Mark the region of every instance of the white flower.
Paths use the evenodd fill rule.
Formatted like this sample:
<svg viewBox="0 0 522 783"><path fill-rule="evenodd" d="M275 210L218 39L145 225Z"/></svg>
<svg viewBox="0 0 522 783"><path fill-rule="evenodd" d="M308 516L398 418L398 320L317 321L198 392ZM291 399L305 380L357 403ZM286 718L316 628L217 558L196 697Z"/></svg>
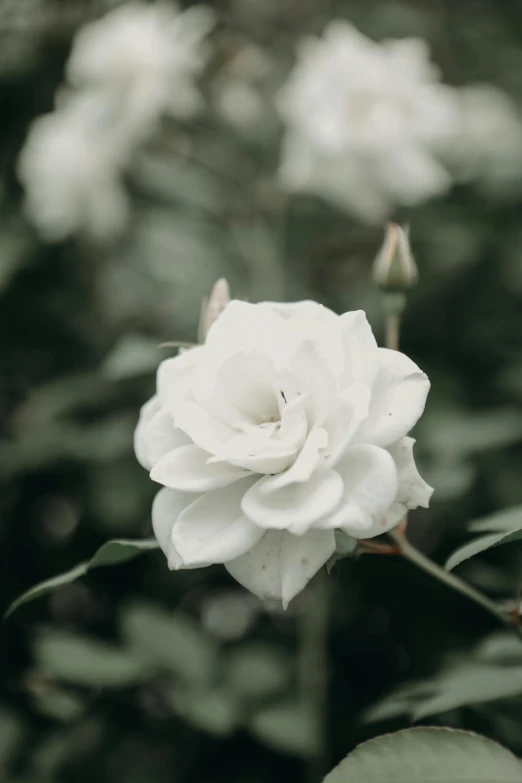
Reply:
<svg viewBox="0 0 522 783"><path fill-rule="evenodd" d="M221 562L239 582L263 599L277 598L286 606L335 551L335 528L357 538L369 538L385 532L399 523L407 509L427 505L432 491L417 473L412 453L413 439L405 437L422 413L429 387L427 376L405 355L378 347L362 310L339 316L314 302L254 305L233 300L210 329L205 344L164 362L159 366L156 395L143 407L135 436L136 455L153 479L163 485L153 504L153 529L171 569L192 568Z"/></svg>
<svg viewBox="0 0 522 783"><path fill-rule="evenodd" d="M206 52L202 42L211 25L209 8L200 7L181 12L171 7L155 4L130 3L122 6L80 30L75 40L67 69L70 87L62 93L57 110L34 122L20 158L19 174L26 191L26 205L29 216L46 239L57 240L81 230L98 239L109 239L123 227L128 211L128 200L121 181L123 173L137 147L148 137L164 112L186 117L198 109L201 101L194 80L206 62Z"/></svg>
<svg viewBox="0 0 522 783"><path fill-rule="evenodd" d="M110 134L93 134L93 130L100 122L98 101L76 101L34 121L19 161L18 173L26 191L26 210L44 238L53 241L62 239L78 231L85 231L97 239L105 239L115 234L123 227L127 214L127 198L120 181L122 164L121 151Z"/></svg>
<svg viewBox="0 0 522 783"><path fill-rule="evenodd" d="M444 191L451 185L450 175L438 160L437 152L453 134L459 119L455 92L439 83L438 72L430 62L427 44L419 38L376 43L367 38L346 22L337 21L329 24L322 38L302 41L297 64L280 96L280 112L287 127L282 156L281 175L283 181L290 189L315 192L330 199L365 219L372 221L382 220L396 204L412 205Z"/></svg>
<svg viewBox="0 0 522 783"><path fill-rule="evenodd" d="M455 138L451 139L447 151L447 159L459 179L470 181L475 180L490 188L502 187L511 183L520 184L522 173L522 123L520 115L508 95L489 85L474 85L459 90L459 106L461 121Z"/></svg>
<svg viewBox="0 0 522 783"><path fill-rule="evenodd" d="M155 120L165 110L179 116L190 116L200 107L201 99L194 82L206 63L208 53L202 42L212 26L212 14L210 9L202 6L181 12L169 5L134 2L119 7L99 20L85 26L77 35L67 69L70 83L78 88L111 88L126 94L127 112L146 128L151 119Z"/></svg>

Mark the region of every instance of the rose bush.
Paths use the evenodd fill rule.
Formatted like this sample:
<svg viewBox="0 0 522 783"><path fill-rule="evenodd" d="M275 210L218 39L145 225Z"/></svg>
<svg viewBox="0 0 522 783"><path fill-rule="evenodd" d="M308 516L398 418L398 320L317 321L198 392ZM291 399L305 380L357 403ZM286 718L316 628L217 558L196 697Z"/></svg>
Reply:
<svg viewBox="0 0 522 783"><path fill-rule="evenodd" d="M163 362L158 370L156 395L143 407L135 436L136 457L162 487L153 504L152 517L154 532L172 570L224 563L231 575L260 598L278 598L286 605L335 552L335 529L364 540L396 527L408 509L428 505L432 490L418 474L413 457L414 440L406 436L422 414L430 384L426 375L404 354L379 348L362 310L338 315L314 302L250 304L233 300L210 328L204 344Z"/></svg>

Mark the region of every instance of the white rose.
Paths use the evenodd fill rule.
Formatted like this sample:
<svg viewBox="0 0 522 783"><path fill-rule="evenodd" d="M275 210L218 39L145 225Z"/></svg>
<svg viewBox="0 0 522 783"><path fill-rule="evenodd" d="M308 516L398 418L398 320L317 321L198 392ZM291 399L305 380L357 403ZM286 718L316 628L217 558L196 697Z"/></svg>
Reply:
<svg viewBox="0 0 522 783"><path fill-rule="evenodd" d="M446 191L451 185L451 176L439 159L439 154L460 124L456 91L440 83L438 70L431 64L427 42L416 38L374 42L345 21L337 20L328 24L322 37L301 40L297 61L280 95L279 108L286 130L283 142L280 176L287 189L316 193L340 205L365 220L379 222L398 204L413 205Z"/></svg>
<svg viewBox="0 0 522 783"><path fill-rule="evenodd" d="M413 439L405 437L423 412L429 386L428 377L404 354L379 348L362 310L338 316L315 302L249 304L233 300L209 330L205 344L163 362L158 369L157 394L142 409L135 437L136 454L153 479L164 486L155 499L152 514L154 532L172 570L224 563L231 575L262 599L275 598L287 605L335 552L335 528L358 538L371 538L397 526L408 509L428 505L432 490L417 473L412 453Z"/></svg>

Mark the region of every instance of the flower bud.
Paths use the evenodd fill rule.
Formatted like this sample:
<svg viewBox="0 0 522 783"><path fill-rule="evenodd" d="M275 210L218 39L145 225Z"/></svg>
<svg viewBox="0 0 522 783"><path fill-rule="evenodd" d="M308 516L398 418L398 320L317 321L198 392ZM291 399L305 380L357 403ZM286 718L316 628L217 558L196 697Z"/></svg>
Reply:
<svg viewBox="0 0 522 783"><path fill-rule="evenodd" d="M198 334L198 339L200 343L204 342L209 330L230 301L230 293L228 284L225 278L221 278L215 284L209 298L203 301L202 306Z"/></svg>
<svg viewBox="0 0 522 783"><path fill-rule="evenodd" d="M398 293L403 292L414 286L418 281L419 273L410 246L408 230L395 223L388 223L383 244L374 262L373 269L373 280L384 292Z"/></svg>

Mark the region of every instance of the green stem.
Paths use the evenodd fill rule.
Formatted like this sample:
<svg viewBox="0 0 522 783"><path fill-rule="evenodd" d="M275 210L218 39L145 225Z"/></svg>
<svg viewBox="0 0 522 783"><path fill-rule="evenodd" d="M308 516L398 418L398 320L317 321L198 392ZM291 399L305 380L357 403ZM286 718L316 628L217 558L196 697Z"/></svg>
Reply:
<svg viewBox="0 0 522 783"><path fill-rule="evenodd" d="M439 581L468 598L487 611L503 624L510 626L517 625L509 614L503 612L494 602L453 574L432 561L415 547L399 532L393 530L388 533L400 549L403 556L418 567Z"/></svg>

